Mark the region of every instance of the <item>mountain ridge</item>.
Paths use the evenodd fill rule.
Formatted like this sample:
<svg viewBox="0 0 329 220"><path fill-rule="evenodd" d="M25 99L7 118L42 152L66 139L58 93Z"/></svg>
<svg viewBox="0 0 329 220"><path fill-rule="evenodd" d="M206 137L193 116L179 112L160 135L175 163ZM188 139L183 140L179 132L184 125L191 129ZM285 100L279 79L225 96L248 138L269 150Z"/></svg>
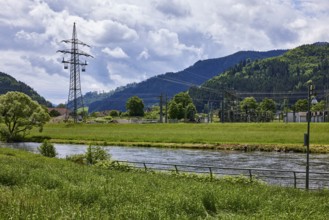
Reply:
<svg viewBox="0 0 329 220"><path fill-rule="evenodd" d="M52 107L52 104L39 94L31 87L24 83L20 81L17 81L15 78L8 74L3 72L0 72L0 94L5 94L10 91L16 91L24 93L32 98L33 100L38 102L39 104L44 105L48 107Z"/></svg>
<svg viewBox="0 0 329 220"><path fill-rule="evenodd" d="M243 60L249 59L253 60L262 59L270 57L279 56L288 51L289 50L272 50L263 52L255 51L240 51L230 55L219 58L215 58L197 61L197 62L181 71L175 72L170 72L152 77L139 83L133 85L117 92L114 92L111 96L104 99L93 102L88 105L90 112L109 110L116 110L125 111L125 104L127 99L135 95L143 99L145 106L149 106L159 102L159 96L162 94L171 97L180 92L188 90L193 85L201 85L202 83L224 71L230 67Z"/></svg>
<svg viewBox="0 0 329 220"><path fill-rule="evenodd" d="M281 56L273 57L261 60L257 60L252 62L241 62L233 67L205 82L199 87L190 87L189 93L199 111L201 111L209 100L213 100L212 104L214 108L220 108L223 97L224 91L230 91L231 94L239 94L240 98L247 96L252 96L259 100L266 98L272 98L279 103L291 106L299 99L307 99L307 83L310 79L315 86L319 99L325 99L325 94L329 87L329 43L325 42L318 42L311 44L305 44L290 50Z"/></svg>

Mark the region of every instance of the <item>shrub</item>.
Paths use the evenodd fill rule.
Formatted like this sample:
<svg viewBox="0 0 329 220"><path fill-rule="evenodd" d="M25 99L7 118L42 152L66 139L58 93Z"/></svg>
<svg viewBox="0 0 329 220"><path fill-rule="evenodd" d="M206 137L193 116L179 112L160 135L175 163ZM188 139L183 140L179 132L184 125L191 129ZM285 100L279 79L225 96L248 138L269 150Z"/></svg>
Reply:
<svg viewBox="0 0 329 220"><path fill-rule="evenodd" d="M104 119L108 122L112 122L113 120L112 116L105 116Z"/></svg>
<svg viewBox="0 0 329 220"><path fill-rule="evenodd" d="M54 109L50 111L49 114L51 117L57 117L61 115L59 111L58 113L58 111Z"/></svg>
<svg viewBox="0 0 329 220"><path fill-rule="evenodd" d="M86 152L83 154L79 154L68 156L66 157L66 161L67 160L80 164L94 165L100 162L109 161L109 164L111 158L110 154L106 152L103 148L104 147L97 146L93 146L89 145Z"/></svg>
<svg viewBox="0 0 329 220"><path fill-rule="evenodd" d="M76 155L66 156L66 160L72 161L72 162L83 165L84 163L85 165L85 154L74 154Z"/></svg>
<svg viewBox="0 0 329 220"><path fill-rule="evenodd" d="M87 147L87 153L86 151L85 156L87 164L91 164L89 165L95 164L100 161L109 160L110 160L110 156L102 147L98 146L93 146L89 145L88 149Z"/></svg>
<svg viewBox="0 0 329 220"><path fill-rule="evenodd" d="M38 151L39 151L41 155L48 157L55 157L57 154L56 150L53 144L49 143L46 139L41 145L42 146L38 147Z"/></svg>
<svg viewBox="0 0 329 220"><path fill-rule="evenodd" d="M118 117L119 116L119 112L116 110L111 110L109 114L110 116L114 117Z"/></svg>

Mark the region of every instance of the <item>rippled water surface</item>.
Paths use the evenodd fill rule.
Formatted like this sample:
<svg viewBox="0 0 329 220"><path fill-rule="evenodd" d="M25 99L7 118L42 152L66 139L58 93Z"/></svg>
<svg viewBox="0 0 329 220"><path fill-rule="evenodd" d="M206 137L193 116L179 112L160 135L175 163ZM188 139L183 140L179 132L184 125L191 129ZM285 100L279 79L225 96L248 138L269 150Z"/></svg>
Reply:
<svg viewBox="0 0 329 220"><path fill-rule="evenodd" d="M104 148L112 155L112 159L117 160L123 160L143 162L171 163L193 165L204 165L220 167L258 168L269 169L278 169L304 171L305 169L306 155L301 153L262 152L219 151L213 150L187 149L156 148L134 147L108 146ZM329 154L311 154L310 159L310 171L317 172L329 172ZM87 147L86 145L55 144L55 147L58 153L58 157L64 158L68 155L84 153ZM41 145L38 143L16 143L14 144L1 144L9 147L23 149L28 151L37 153L37 147Z"/></svg>

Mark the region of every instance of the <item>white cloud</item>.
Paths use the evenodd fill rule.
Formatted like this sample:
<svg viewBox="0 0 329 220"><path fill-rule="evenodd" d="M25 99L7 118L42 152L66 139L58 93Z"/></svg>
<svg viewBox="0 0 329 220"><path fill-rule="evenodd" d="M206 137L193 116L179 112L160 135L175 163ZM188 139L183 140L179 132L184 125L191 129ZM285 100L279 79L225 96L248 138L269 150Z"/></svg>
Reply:
<svg viewBox="0 0 329 220"><path fill-rule="evenodd" d="M111 49L107 47L103 49L102 52L114 58L122 59L126 58L130 58L129 57L122 49L123 48L117 47L113 49Z"/></svg>
<svg viewBox="0 0 329 220"><path fill-rule="evenodd" d="M150 57L148 50L149 49L144 48L144 50L138 55L137 59L139 60L144 59L144 60L148 60Z"/></svg>
<svg viewBox="0 0 329 220"><path fill-rule="evenodd" d="M94 55L95 59L88 59L89 65L87 71L81 75L82 92L87 92L91 90L103 90L108 91L131 82L138 82L152 76L171 71L178 71L185 68L200 59L220 57L242 50L263 50L291 48L302 44L329 40L329 28L327 24L329 17L329 1L325 0L218 0L208 1L182 0L143 0L139 1L127 0L116 1L110 0L78 0L74 1L58 0L30 0L26 1L12 0L9 1L0 1L0 32L0 71L5 72L30 85L42 95L56 103L61 99L66 100L69 82L69 71L64 71L61 62L62 54L55 54L57 50L71 47L60 43L62 39L70 39L72 35L72 25L76 21L78 37L81 41L90 44L92 48L78 48Z"/></svg>

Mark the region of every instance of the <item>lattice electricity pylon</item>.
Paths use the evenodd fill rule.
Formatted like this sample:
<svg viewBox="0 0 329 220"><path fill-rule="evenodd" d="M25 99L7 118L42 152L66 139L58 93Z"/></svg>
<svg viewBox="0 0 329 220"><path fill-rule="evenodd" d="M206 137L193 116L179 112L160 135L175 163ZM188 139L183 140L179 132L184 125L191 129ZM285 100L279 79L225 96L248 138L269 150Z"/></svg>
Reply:
<svg viewBox="0 0 329 220"><path fill-rule="evenodd" d="M78 121L78 110L82 108L82 111L84 111L84 106L82 94L81 90L80 75L80 66L83 73L85 72L87 63L86 61L80 63L79 56L94 57L83 51L78 49L78 45L90 47L90 46L78 40L77 35L76 26L74 22L73 30L72 39L67 40L63 40L62 42L71 44L71 49L64 50L60 50L56 51L65 54L71 54L70 60L66 60L63 58L62 62L64 65L64 69L68 69L68 65L70 65L70 85L67 105L67 109L71 112L66 112L66 119L68 119L69 115L72 115L75 123Z"/></svg>

